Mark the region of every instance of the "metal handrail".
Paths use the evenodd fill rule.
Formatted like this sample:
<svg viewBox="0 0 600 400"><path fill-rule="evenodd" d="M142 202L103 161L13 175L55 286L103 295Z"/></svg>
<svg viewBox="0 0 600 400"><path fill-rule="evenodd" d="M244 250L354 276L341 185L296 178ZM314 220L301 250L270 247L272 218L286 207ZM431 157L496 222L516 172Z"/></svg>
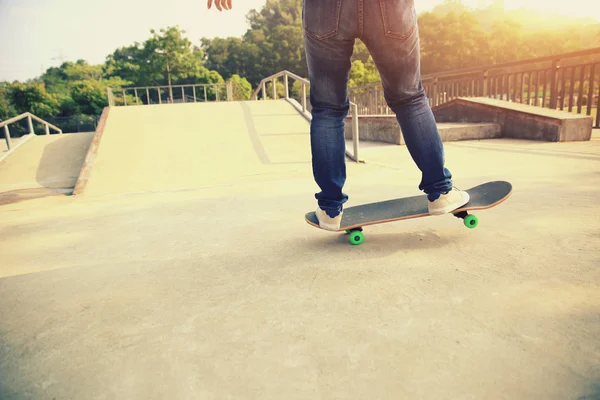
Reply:
<svg viewBox="0 0 600 400"><path fill-rule="evenodd" d="M471 73L481 72L483 70L490 70L501 69L509 67L528 65L551 61L558 61L563 59L588 56L600 54L600 47L595 48L566 53L540 57L516 61L507 62L496 64L489 64L477 67L473 67L439 73L424 75L423 80L433 79L436 77L450 77L470 74Z"/></svg>
<svg viewBox="0 0 600 400"><path fill-rule="evenodd" d="M8 150L11 150L12 147L10 133L8 125L19 121L26 118L28 119L29 134L34 135L35 133L33 127L33 120L37 121L45 126L45 134L48 135L50 134L50 128L57 131L58 134L63 134L62 130L54 125L34 115L29 112L25 112L17 116L4 121L0 121L0 128L4 128L5 136L6 141Z"/></svg>
<svg viewBox="0 0 600 400"><path fill-rule="evenodd" d="M116 106L115 97L115 93L121 92L122 101L124 106L128 106L127 97L129 91L135 98L133 105L138 105L151 104L151 91L156 91L158 100L158 104L163 104L163 97L161 93L163 89L167 90L167 98L164 102L169 104L174 102L174 89L180 89L182 99L189 96L185 94L185 89L191 89L193 93L193 103L204 98L204 102L208 101L207 88L215 90L216 97L216 101L220 101L218 89L226 88L227 94L227 101L233 100L232 85L231 81L221 83L197 84L162 85L156 86L129 87L119 88L107 88L107 93L109 106ZM139 100L145 93L147 103ZM196 93L197 88L203 89L203 93Z"/></svg>
<svg viewBox="0 0 600 400"><path fill-rule="evenodd" d="M517 61L513 61L495 64L488 64L480 66L429 74L423 75L422 79L424 82L435 79L446 78L479 73L486 71L518 66L522 66L544 62L553 61L560 61L568 58L581 57L592 55L600 55L600 47L590 49L541 57L526 59ZM368 89L374 87L381 86L381 82L376 82L374 83L351 87L350 90Z"/></svg>
<svg viewBox="0 0 600 400"><path fill-rule="evenodd" d="M209 87L216 86L222 86L226 85L226 82L222 83L200 84L174 84L170 86L168 85L146 86L130 87L126 87L122 89L124 90L143 89L157 89L161 88L164 89L168 89L169 87L173 88L190 87L196 87L205 86Z"/></svg>
<svg viewBox="0 0 600 400"><path fill-rule="evenodd" d="M600 68L600 47L590 49L516 61L467 68L424 75L422 81L431 106L435 107L459 97L485 97L498 98L545 108L573 111L591 116L595 106L595 127L600 129L600 94L597 90L597 72ZM381 81L372 84L357 86L349 89L350 98L358 104L361 114L391 114L384 99Z"/></svg>
<svg viewBox="0 0 600 400"><path fill-rule="evenodd" d="M301 89L302 93L301 100L301 109L303 114L308 118L312 118L307 110L306 97L306 88L310 86L310 81L286 70L283 70L261 80L258 86L252 96L252 100L258 100L258 95L262 90L262 96L263 100L267 100L266 89L266 84L270 82L272 83L272 94L273 100L277 100L277 93L276 82L279 77L284 77L285 98L288 102L290 100L289 91L289 77L299 82L302 84ZM346 155L355 162L359 162L358 154L359 152L359 135L358 112L358 105L350 101L350 106L351 110L353 127L352 131L353 153L349 153L346 149Z"/></svg>

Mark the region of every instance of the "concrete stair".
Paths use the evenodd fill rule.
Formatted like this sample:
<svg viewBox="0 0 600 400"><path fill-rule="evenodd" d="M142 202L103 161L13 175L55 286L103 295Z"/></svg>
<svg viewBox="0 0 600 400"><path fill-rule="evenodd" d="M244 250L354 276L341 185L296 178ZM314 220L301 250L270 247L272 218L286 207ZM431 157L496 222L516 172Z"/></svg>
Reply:
<svg viewBox="0 0 600 400"><path fill-rule="evenodd" d="M404 145L404 141L401 130L395 116L391 115L384 115L380 116L359 116L359 133L361 142L377 142ZM491 139L501 137L501 124L490 122L446 122L444 123L438 123L438 130L444 142L451 141ZM345 136L348 140L352 138L352 118L351 116L346 119L346 129Z"/></svg>

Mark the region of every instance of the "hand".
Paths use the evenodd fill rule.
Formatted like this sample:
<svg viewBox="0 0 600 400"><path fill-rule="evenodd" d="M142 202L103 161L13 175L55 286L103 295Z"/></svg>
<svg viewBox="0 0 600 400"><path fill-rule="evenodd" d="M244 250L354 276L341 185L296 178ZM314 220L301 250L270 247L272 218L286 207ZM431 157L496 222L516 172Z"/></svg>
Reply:
<svg viewBox="0 0 600 400"><path fill-rule="evenodd" d="M216 8L221 12L223 8L226 10L231 10L232 8L232 0L214 0L214 1ZM208 9L211 9L213 1L213 0L208 0Z"/></svg>

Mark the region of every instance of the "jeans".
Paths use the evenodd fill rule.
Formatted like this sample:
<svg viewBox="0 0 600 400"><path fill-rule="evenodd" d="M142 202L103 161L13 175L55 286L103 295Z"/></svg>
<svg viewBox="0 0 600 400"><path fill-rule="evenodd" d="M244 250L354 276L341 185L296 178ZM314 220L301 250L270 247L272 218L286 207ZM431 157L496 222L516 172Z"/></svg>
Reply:
<svg viewBox="0 0 600 400"><path fill-rule="evenodd" d="M344 120L349 111L348 82L354 44L356 37L363 41L370 53L381 77L385 100L399 123L408 151L422 174L419 189L426 193L431 202L452 188L451 173L444 165L444 150L434 117L422 85L420 70L420 41L414 0L303 0L303 29L310 84L310 98L312 118L310 133L313 176L321 191L315 194L318 204L330 217L334 217L341 212L348 197L342 190L346 180Z"/></svg>

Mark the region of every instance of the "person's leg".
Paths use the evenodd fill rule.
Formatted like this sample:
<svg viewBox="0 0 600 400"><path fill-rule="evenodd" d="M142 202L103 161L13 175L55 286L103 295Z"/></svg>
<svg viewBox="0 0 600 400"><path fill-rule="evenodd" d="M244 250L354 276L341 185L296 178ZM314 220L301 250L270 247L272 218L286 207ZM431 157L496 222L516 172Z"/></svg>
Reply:
<svg viewBox="0 0 600 400"><path fill-rule="evenodd" d="M315 195L319 208L316 213L320 218L321 226L335 230L339 225L344 204L349 197L342 191L346 178L344 120L348 114L349 106L347 87L354 42L354 27L346 22L352 12L351 1L344 2L344 7L340 9L338 2L325 2L321 0L305 0L304 11L305 48L310 82L310 98L312 119L310 129L313 175L321 191Z"/></svg>
<svg viewBox="0 0 600 400"><path fill-rule="evenodd" d="M423 175L418 188L427 194L430 201L436 200L442 195L449 192L453 188L451 172L444 166L444 149L433 114L421 82L420 67L420 45L416 13L413 0L365 0L371 7L365 7L365 21L369 27L364 29L362 39L369 50L381 77L386 101L397 117L408 151ZM469 197L464 197L455 201L466 203Z"/></svg>

